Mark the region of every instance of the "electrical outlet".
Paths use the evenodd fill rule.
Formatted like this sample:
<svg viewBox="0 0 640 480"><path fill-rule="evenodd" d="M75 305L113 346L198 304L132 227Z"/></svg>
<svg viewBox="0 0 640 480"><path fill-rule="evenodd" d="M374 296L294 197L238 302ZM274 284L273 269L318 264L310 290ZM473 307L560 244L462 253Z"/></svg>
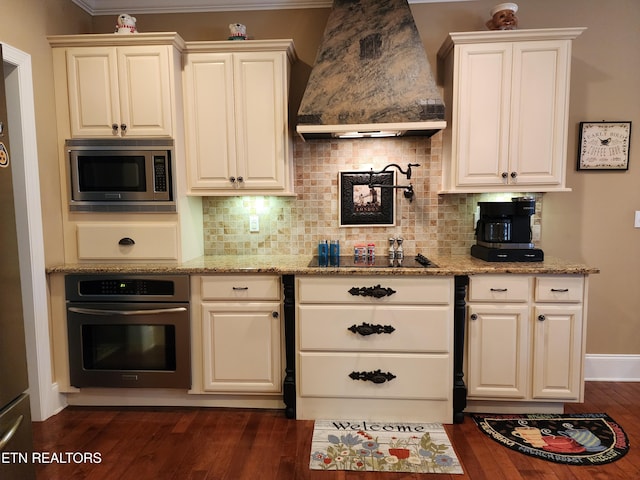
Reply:
<svg viewBox="0 0 640 480"><path fill-rule="evenodd" d="M249 218L249 231L252 232L259 232L259 217L256 215L251 215Z"/></svg>
<svg viewBox="0 0 640 480"><path fill-rule="evenodd" d="M640 211L635 211L635 216L634 227L636 228L640 228Z"/></svg>

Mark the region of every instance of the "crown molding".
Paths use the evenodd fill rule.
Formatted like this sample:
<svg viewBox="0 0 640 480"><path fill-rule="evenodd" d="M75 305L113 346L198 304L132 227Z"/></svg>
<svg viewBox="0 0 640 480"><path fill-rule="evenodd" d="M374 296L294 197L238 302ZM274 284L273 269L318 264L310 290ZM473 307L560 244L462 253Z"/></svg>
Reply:
<svg viewBox="0 0 640 480"><path fill-rule="evenodd" d="M93 16L126 13L135 14L187 13L230 11L263 10L322 8L331 8L333 0L71 0L78 6ZM471 0L409 0L409 3L440 3L466 1Z"/></svg>

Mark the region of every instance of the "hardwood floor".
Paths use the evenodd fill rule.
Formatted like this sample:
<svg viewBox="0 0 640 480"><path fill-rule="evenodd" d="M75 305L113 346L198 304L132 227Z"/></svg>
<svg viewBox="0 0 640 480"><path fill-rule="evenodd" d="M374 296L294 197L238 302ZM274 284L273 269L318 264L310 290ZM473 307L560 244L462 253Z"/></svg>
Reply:
<svg viewBox="0 0 640 480"><path fill-rule="evenodd" d="M125 408L70 407L44 422L34 422L35 452L80 452L100 463L50 463L37 466L38 480L77 479L104 480L245 480L420 480L430 478L441 480L518 480L522 479L561 480L627 480L640 479L640 452L633 448L640 439L640 383L587 382L585 404L567 404L565 413L606 412L625 429L631 445L629 453L618 461L598 467L560 465L524 455L500 446L482 433L468 417L463 424L445 426L464 471L463 475L432 475L313 471L308 469L313 422L287 420L282 411L268 410L181 408Z"/></svg>

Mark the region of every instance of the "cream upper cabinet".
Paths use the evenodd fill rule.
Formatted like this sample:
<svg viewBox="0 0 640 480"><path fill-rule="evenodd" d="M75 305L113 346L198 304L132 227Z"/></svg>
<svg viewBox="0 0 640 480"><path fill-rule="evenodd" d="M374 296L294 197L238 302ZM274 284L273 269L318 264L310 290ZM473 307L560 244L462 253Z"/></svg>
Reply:
<svg viewBox="0 0 640 480"><path fill-rule="evenodd" d="M291 140L288 119L288 90L290 65L295 59L292 41L273 41L243 42L188 42L184 61L187 150L188 190L191 195L213 195L248 194L293 195L293 173Z"/></svg>
<svg viewBox="0 0 640 480"><path fill-rule="evenodd" d="M585 339L586 277L579 275L478 275L470 277L468 297L468 353L466 373L469 398L519 402L552 402L581 401L583 394L583 363ZM475 411L479 411L487 405L480 404Z"/></svg>
<svg viewBox="0 0 640 480"><path fill-rule="evenodd" d="M183 109L182 52L185 47L185 41L176 32L155 32L132 35L106 34L59 35L47 37L52 49L57 124L58 158L60 174L65 263L111 262L130 263L145 261L173 263L189 260L203 254L201 198L187 197L185 185ZM107 139L115 144L136 142L141 139L172 140L172 174L177 212L120 211L102 212L71 212L68 206L71 176L68 152L64 141L72 137Z"/></svg>
<svg viewBox="0 0 640 480"><path fill-rule="evenodd" d="M527 30L451 33L438 52L441 80L443 84L449 129L444 131L443 192L534 191L566 191L565 181L571 49L571 42L584 28Z"/></svg>
<svg viewBox="0 0 640 480"><path fill-rule="evenodd" d="M66 65L71 137L171 137L173 133L172 120L174 102L172 92L173 47L169 45L146 45L142 46L127 45L123 46L96 46L66 48Z"/></svg>

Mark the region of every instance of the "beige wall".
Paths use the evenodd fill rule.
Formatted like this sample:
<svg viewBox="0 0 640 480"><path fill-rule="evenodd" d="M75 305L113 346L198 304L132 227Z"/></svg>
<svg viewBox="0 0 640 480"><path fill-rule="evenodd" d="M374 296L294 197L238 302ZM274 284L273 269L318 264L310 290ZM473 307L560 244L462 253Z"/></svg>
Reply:
<svg viewBox="0 0 640 480"><path fill-rule="evenodd" d="M542 246L547 254L584 262L600 268L602 273L591 277L587 353L640 354L640 343L637 339L640 326L640 229L633 229L634 211L640 208L640 136L637 131L640 126L640 96L636 92L640 83L640 57L637 52L640 41L640 2L633 0L574 0L568 1L538 0L534 2L518 2L521 7L518 13L520 28L538 28L580 26L589 28L573 43L573 54L569 129L567 183L573 192L544 195L544 213L542 217ZM630 168L628 172L577 172L575 168L579 121L628 120L633 121ZM431 60L446 32L479 29L488 9L497 2L491 1L416 6L414 10L417 24Z"/></svg>
<svg viewBox="0 0 640 480"><path fill-rule="evenodd" d="M542 217L542 246L547 254L584 262L600 268L602 273L591 277L590 308L587 349L588 353L640 354L640 345L636 333L640 328L640 265L639 230L633 228L633 212L640 209L640 166L637 153L640 149L637 132L632 135L630 171L626 172L575 172L575 163L578 122L585 120L630 120L639 126L640 98L636 93L640 78L640 58L636 52L640 41L640 3L635 0L564 0L538 0L534 2L520 2L520 28L583 26L589 29L574 42L571 92L567 181L572 193L543 195L544 213ZM60 199L55 184L59 181L55 155L55 133L52 128L55 116L53 111L50 54L44 35L68 33L104 33L113 31L115 16L95 17L89 30L87 20L69 0L48 1L44 10L40 10L43 1L29 0L18 2L1 0L6 25L0 39L33 55L39 151L43 189L43 204L46 234L50 236L47 245L47 262L51 264L61 259L59 240ZM227 23L242 22L248 26L248 33L256 38L293 38L300 60L292 72L292 102L295 110L300 99L328 13L327 9L175 15L137 15L139 28L144 31L177 31L187 40L219 40L227 38ZM490 8L497 2L492 0L438 4L417 4L411 7L433 67L438 48L449 31L482 30Z"/></svg>
<svg viewBox="0 0 640 480"><path fill-rule="evenodd" d="M54 93L51 50L46 38L49 33L77 33L91 30L90 16L67 0L23 0L19 1L7 0L0 0L0 10L2 14L2 28L0 32L0 40L30 55L32 66L38 156L40 169L40 180L42 196L42 208L46 260L49 265L63 261L62 242L60 184L57 156L56 118L53 97Z"/></svg>

